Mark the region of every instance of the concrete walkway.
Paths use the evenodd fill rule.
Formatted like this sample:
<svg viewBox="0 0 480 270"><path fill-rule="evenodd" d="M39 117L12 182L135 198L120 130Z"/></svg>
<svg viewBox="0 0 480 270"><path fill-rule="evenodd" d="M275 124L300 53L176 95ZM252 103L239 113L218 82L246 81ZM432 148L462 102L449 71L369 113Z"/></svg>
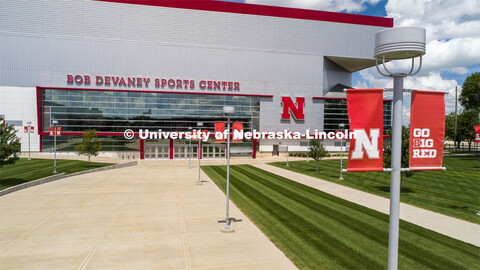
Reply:
<svg viewBox="0 0 480 270"><path fill-rule="evenodd" d="M400 219L404 220L417 225L440 233L480 247L480 225L475 224L416 207L407 204L401 203L400 208ZM254 164L253 166L314 188L338 197L355 203L389 215L389 199L385 198L361 191L323 180L269 165L265 164Z"/></svg>
<svg viewBox="0 0 480 270"><path fill-rule="evenodd" d="M77 176L33 187L0 197L0 269L297 269L232 203L231 216L244 220L239 223L233 223L236 233L221 233L217 221L224 218L225 196L212 181L199 186L195 185L197 168L190 169L186 166L163 165L158 162L145 162L138 166ZM209 179L202 173L202 180Z"/></svg>

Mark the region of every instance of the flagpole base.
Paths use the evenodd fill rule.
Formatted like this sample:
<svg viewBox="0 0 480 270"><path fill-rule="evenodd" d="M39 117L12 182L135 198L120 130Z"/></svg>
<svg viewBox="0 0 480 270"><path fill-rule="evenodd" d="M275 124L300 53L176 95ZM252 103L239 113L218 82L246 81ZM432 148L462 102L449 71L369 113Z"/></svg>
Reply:
<svg viewBox="0 0 480 270"><path fill-rule="evenodd" d="M236 231L231 227L228 228L224 227L221 229L222 234L223 233L232 233Z"/></svg>

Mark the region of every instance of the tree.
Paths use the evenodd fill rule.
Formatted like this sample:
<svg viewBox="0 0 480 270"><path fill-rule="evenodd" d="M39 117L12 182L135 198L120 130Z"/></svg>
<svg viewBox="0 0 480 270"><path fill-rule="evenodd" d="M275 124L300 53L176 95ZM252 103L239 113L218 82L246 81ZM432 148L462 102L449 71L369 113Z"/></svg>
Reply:
<svg viewBox="0 0 480 270"><path fill-rule="evenodd" d="M309 144L310 144L308 155L316 161L316 171L318 171L318 161L327 155L328 152L327 151L322 143L317 139L312 139Z"/></svg>
<svg viewBox="0 0 480 270"><path fill-rule="evenodd" d="M95 129L91 130L89 129L84 132L82 136L82 140L75 148L75 152L76 150L78 155L83 155L88 156L89 164L90 167L90 157L93 156L97 156L101 148L100 142L96 133Z"/></svg>
<svg viewBox="0 0 480 270"><path fill-rule="evenodd" d="M445 116L445 137L451 140L456 141L455 136L455 114L456 113L452 112L451 113Z"/></svg>
<svg viewBox="0 0 480 270"><path fill-rule="evenodd" d="M402 126L402 138L401 142L402 142L401 164L401 168L409 168L409 146L410 132L409 128ZM391 151L392 149L391 140L384 140L383 163L384 168L391 168ZM414 172L412 171L407 171L405 172L401 172L401 186L402 188L403 177L409 177L413 176ZM391 131L390 130L389 134L391 138Z"/></svg>
<svg viewBox="0 0 480 270"><path fill-rule="evenodd" d="M469 111L465 110L458 115L457 124L457 137L458 143L465 140L468 142L468 150L471 151L471 143L475 140L475 135L474 126L480 124L480 120L479 118L478 111L472 110Z"/></svg>
<svg viewBox="0 0 480 270"><path fill-rule="evenodd" d="M20 139L16 135L16 130L13 125L7 124L5 123L3 118L0 116L0 169L3 165L14 164L19 158L15 156L15 152L20 151Z"/></svg>
<svg viewBox="0 0 480 270"><path fill-rule="evenodd" d="M480 109L480 72L476 72L467 77L463 84L461 93L459 99L460 104L467 110L473 110L478 112Z"/></svg>

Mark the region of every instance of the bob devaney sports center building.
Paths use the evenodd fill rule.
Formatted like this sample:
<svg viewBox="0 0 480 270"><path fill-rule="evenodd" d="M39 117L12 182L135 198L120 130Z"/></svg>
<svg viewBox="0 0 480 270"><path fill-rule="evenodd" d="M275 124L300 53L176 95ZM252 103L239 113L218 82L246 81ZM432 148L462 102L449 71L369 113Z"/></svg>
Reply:
<svg viewBox="0 0 480 270"><path fill-rule="evenodd" d="M86 129L96 129L102 144L102 154L116 156L122 153L137 153L142 158L186 158L189 140L145 140L138 137L128 140L123 136L126 129L138 130L187 131L191 128L213 131L215 122L226 120L222 110L223 106L235 106L235 113L231 121L241 122L245 131L276 132L285 130L305 132L305 130L336 131L339 123L348 123L344 89L352 86L352 73L376 65L373 58L374 34L379 30L393 26L393 19L347 14L215 1L194 1L116 0L104 1L82 0L0 0L0 116L18 128L23 151L28 151L27 136L23 128L30 121L34 131L30 136L32 151L51 152L53 147L53 137L49 135L51 121L57 120L62 133L57 138L57 151L72 151ZM250 139L232 145L232 155L277 155L288 146L291 152L308 151L308 140L262 140ZM202 158L225 157L225 145L212 138L202 146ZM391 103L384 100L384 126L390 126ZM339 150L340 140L325 140L325 144L330 151Z"/></svg>

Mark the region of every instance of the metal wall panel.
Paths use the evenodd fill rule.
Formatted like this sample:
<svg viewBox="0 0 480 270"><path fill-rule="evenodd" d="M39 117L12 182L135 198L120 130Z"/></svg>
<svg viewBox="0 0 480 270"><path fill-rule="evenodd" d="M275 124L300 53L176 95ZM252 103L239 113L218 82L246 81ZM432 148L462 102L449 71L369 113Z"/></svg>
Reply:
<svg viewBox="0 0 480 270"><path fill-rule="evenodd" d="M272 17L124 4L85 0L24 0L20 1L0 0L0 86L35 87L73 87L66 83L66 74L91 75L94 82L94 75L133 76L158 78L191 79L196 80L198 92L198 81L203 80L240 81L242 94L271 94L273 98L262 99L260 126L262 130L278 130L290 124L280 121L282 95L306 97L305 111L308 115L305 121L296 123L296 128L321 127L323 120L320 112L324 110L321 103L315 104L310 97L323 95L323 64L325 55L359 58L370 58L373 50L373 36L379 27ZM163 90L151 86L148 90ZM89 88L97 86L93 81Z"/></svg>

